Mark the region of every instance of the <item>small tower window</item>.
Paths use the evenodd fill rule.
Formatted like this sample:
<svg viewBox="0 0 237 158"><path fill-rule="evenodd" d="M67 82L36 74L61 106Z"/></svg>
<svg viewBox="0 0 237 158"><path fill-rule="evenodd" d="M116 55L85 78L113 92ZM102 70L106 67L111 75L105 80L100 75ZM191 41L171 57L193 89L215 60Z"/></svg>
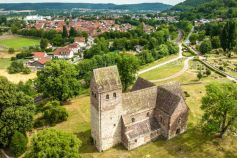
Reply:
<svg viewBox="0 0 237 158"><path fill-rule="evenodd" d="M95 92L94 95L95 99L97 96Z"/></svg>
<svg viewBox="0 0 237 158"><path fill-rule="evenodd" d="M109 99L109 95L107 93L106 98L107 99Z"/></svg>
<svg viewBox="0 0 237 158"><path fill-rule="evenodd" d="M116 98L116 93L113 93L113 97Z"/></svg>
<svg viewBox="0 0 237 158"><path fill-rule="evenodd" d="M149 111L148 113L147 111L147 117L151 116L150 115Z"/></svg>
<svg viewBox="0 0 237 158"><path fill-rule="evenodd" d="M134 141L136 144L137 140L137 139L135 139Z"/></svg>
<svg viewBox="0 0 237 158"><path fill-rule="evenodd" d="M160 117L160 121L163 125L163 119L161 115Z"/></svg>
<svg viewBox="0 0 237 158"><path fill-rule="evenodd" d="M135 122L135 118L132 118L132 122Z"/></svg>

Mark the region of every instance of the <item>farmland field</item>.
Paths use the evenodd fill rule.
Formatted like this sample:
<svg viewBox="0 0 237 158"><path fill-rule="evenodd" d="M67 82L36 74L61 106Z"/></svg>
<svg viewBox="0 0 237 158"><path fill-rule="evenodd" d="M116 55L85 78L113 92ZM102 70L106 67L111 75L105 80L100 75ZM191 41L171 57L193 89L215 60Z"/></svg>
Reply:
<svg viewBox="0 0 237 158"><path fill-rule="evenodd" d="M24 47L35 46L35 45L39 45L39 39L27 38L28 37L12 36L8 36L7 38L1 37L0 38L0 47L2 47L6 49L10 48L19 49Z"/></svg>

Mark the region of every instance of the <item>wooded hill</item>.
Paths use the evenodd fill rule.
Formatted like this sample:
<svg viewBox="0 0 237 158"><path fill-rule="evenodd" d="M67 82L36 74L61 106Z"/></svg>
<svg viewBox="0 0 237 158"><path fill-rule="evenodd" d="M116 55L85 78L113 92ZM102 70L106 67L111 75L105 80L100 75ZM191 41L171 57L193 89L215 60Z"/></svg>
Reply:
<svg viewBox="0 0 237 158"><path fill-rule="evenodd" d="M237 17L237 1L235 0L187 0L183 2L178 4L172 8L170 9L173 11L181 11L181 19L186 19L191 20L203 17L201 18L218 18L216 17L223 18L230 18Z"/></svg>
<svg viewBox="0 0 237 158"><path fill-rule="evenodd" d="M61 10L66 9L68 10L76 8L89 9L97 9L116 10L123 10L140 11L144 10L145 12L146 10L161 11L166 10L171 8L173 6L161 3L148 3L134 4L130 4L118 5L110 3L106 4L98 3L100 4L86 3L3 3L1 4L0 5L0 9L9 10L45 10L49 9L54 10Z"/></svg>

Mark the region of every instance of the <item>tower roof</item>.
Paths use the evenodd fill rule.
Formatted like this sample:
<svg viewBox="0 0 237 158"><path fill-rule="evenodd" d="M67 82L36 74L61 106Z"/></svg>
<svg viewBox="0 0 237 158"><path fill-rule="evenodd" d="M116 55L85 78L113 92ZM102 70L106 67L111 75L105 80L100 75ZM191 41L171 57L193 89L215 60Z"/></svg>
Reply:
<svg viewBox="0 0 237 158"><path fill-rule="evenodd" d="M117 67L118 66L109 66L111 67L106 67L95 69L93 71L94 81L96 85L98 90L101 91L109 91L113 90L120 89L122 88L121 79L120 81L119 73Z"/></svg>

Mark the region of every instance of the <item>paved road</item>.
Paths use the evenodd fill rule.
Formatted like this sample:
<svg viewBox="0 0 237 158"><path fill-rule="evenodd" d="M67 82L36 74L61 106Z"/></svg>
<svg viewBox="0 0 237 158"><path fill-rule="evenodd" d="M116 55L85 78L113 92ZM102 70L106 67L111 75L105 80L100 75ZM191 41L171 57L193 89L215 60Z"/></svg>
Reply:
<svg viewBox="0 0 237 158"><path fill-rule="evenodd" d="M158 64L152 67L148 68L144 70L138 71L137 75L138 74L139 75L150 71L158 68L165 65L176 61L183 58L182 51L182 45L181 41L183 36L183 34L180 30L179 33L176 43L178 44L179 48L179 56L175 58L170 60L163 63Z"/></svg>

